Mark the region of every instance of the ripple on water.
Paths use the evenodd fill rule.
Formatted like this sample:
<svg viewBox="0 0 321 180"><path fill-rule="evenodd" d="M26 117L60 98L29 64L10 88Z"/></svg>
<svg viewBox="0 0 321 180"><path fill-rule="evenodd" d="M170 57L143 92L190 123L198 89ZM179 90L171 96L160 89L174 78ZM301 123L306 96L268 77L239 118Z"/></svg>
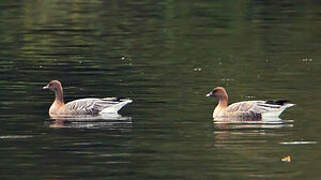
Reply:
<svg viewBox="0 0 321 180"><path fill-rule="evenodd" d="M0 136L0 139L17 139L30 138L34 136L30 135L8 135L6 136Z"/></svg>
<svg viewBox="0 0 321 180"><path fill-rule="evenodd" d="M116 115L110 115L104 114L106 115L92 116L87 116L67 117L63 117L59 118L51 119L51 121L47 121L45 122L45 126L47 126L51 128L76 128L95 129L107 128L110 129L123 129L123 130L131 128L132 124L132 122L131 117L124 117L118 114Z"/></svg>
<svg viewBox="0 0 321 180"><path fill-rule="evenodd" d="M278 144L287 145L305 145L316 144L319 142L315 141L290 141L286 142L281 142Z"/></svg>
<svg viewBox="0 0 321 180"><path fill-rule="evenodd" d="M293 127L293 120L284 120L279 119L275 120L259 121L224 121L220 120L216 121L213 121L214 125L215 128L220 129L274 129L288 127Z"/></svg>

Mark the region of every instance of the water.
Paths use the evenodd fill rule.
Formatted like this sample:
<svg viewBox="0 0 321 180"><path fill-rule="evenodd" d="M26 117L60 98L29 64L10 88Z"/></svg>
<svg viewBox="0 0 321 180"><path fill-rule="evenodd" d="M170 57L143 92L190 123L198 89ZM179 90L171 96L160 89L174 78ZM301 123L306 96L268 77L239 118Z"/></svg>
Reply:
<svg viewBox="0 0 321 180"><path fill-rule="evenodd" d="M0 3L0 153L0 179L7 179L283 179L319 179L320 173L320 90L321 86L320 77L320 3L316 1L283 1L277 2L255 1L200 1L196 2L172 1L153 2L129 1L87 1L77 0L67 1L54 0L50 1L5 1ZM53 98L53 93L41 89L51 79L59 79L63 83L66 101L87 97L124 96L131 98L135 101L121 110L122 118L108 121L66 122L52 121L48 116L48 109ZM286 111L282 116L286 123L248 124L214 124L210 118L215 101L204 97L214 86L225 86L232 102L257 99L288 99L298 105ZM291 156L291 162L281 161L286 156Z"/></svg>

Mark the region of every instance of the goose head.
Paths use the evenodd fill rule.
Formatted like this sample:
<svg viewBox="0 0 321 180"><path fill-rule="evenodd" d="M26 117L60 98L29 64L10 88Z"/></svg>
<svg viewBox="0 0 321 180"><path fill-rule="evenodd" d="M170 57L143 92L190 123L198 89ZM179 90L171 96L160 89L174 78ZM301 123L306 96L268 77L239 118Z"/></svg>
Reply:
<svg viewBox="0 0 321 180"><path fill-rule="evenodd" d="M55 80L51 80L53 81L50 81L47 85L42 88L44 89L48 89L54 92L60 91L62 90L62 86L60 82L61 81Z"/></svg>
<svg viewBox="0 0 321 180"><path fill-rule="evenodd" d="M220 99L221 98L227 97L227 93L225 89L222 87L217 87L215 88L205 96L208 97L216 97Z"/></svg>

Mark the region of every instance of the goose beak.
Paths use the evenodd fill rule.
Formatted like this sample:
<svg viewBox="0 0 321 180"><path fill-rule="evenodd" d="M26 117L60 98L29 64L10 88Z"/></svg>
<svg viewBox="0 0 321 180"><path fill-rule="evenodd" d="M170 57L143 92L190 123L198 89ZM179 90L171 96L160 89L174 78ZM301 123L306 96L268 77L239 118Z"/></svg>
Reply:
<svg viewBox="0 0 321 180"><path fill-rule="evenodd" d="M47 85L42 88L43 89L48 89L50 87Z"/></svg>
<svg viewBox="0 0 321 180"><path fill-rule="evenodd" d="M214 97L214 96L213 92L209 92L211 93L206 94L206 97Z"/></svg>

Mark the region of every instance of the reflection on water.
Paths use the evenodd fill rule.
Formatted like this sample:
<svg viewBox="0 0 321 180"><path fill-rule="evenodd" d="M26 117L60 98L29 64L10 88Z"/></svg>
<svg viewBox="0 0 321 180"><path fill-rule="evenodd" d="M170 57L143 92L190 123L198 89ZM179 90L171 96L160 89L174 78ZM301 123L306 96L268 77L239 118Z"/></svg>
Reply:
<svg viewBox="0 0 321 180"><path fill-rule="evenodd" d="M319 179L320 175L320 112L320 48L320 1L283 0L279 1L246 0L234 1L133 1L69 0L34 1L16 0L12 1L0 1L0 158L1 179L33 179L223 179ZM213 123L209 116L213 105L202 96L214 85L228 87L231 102L236 102L257 99L288 99L299 105L283 115L284 119L295 119L289 122L247 123ZM136 103L121 110L130 117L120 117L91 119L81 118L46 121L51 98L39 88L52 79L60 79L65 85L64 93L66 102L86 97L127 96L135 99ZM280 157L290 155L293 160L290 165L280 162Z"/></svg>
<svg viewBox="0 0 321 180"><path fill-rule="evenodd" d="M17 139L26 138L30 138L34 136L31 135L8 135L4 136L0 136L0 139Z"/></svg>
<svg viewBox="0 0 321 180"><path fill-rule="evenodd" d="M214 128L219 129L231 130L236 129L273 129L287 127L293 127L293 120L272 119L271 119L263 121L231 121L217 120L213 121L214 127Z"/></svg>
<svg viewBox="0 0 321 180"><path fill-rule="evenodd" d="M59 116L51 118L52 120L63 121L74 121L72 122L81 121L106 121L111 120L109 121L115 120L113 121L129 120L132 118L130 117L123 116L117 113L103 113L105 114L93 115L82 115L64 116Z"/></svg>
<svg viewBox="0 0 321 180"><path fill-rule="evenodd" d="M239 175L241 179L253 178L266 179L275 178L281 180L285 172L290 178L298 176L299 169L297 169L298 164L311 164L304 158L300 157L300 154L305 156L317 165L319 157L317 154L308 154L311 148L317 148L318 141L308 140L299 140L301 141L292 140L294 135L293 126L290 121L283 124L233 124L214 123L213 140L213 149L217 155L226 153L230 154L230 157L226 157L216 164L218 167L227 167L223 171L231 175L235 174L235 176ZM291 160L285 161L293 165L291 166L286 166L286 164L280 164L284 161L284 157L291 158ZM305 139L303 134L299 139Z"/></svg>
<svg viewBox="0 0 321 180"><path fill-rule="evenodd" d="M278 122L277 124L273 123L248 123L232 123L228 124L218 123L214 123L213 140L214 142L213 147L216 151L217 154L227 152L230 154L230 158L225 157L219 164L220 167L227 167L223 171L227 173L235 174L236 177L239 173L241 179L254 178L264 179L277 178L281 177L279 168L280 158L285 155L293 153L278 147L278 141L292 135L291 131L293 124L287 122L283 123ZM289 174L291 171L286 170Z"/></svg>
<svg viewBox="0 0 321 180"><path fill-rule="evenodd" d="M122 116L119 114L102 114L100 115L94 116L84 115L75 117L53 118L49 121L45 121L45 126L47 126L51 128L77 128L98 129L126 129L130 128L132 124L131 117L126 117Z"/></svg>
<svg viewBox="0 0 321 180"><path fill-rule="evenodd" d="M130 121L106 121L91 121L79 122L61 121L57 120L59 121L52 121L48 122L48 121L45 122L45 126L52 128L75 128L94 129L104 129L115 130L115 129L119 130L123 130L128 131L132 126L132 122Z"/></svg>
<svg viewBox="0 0 321 180"><path fill-rule="evenodd" d="M293 127L293 120L277 120L275 121L238 121L222 122L214 121L214 128L215 146L225 146L227 143L233 145L235 143L239 145L244 144L242 145L246 146L250 143L254 143L256 144L262 142L262 139L258 138L259 137L264 138L263 142L267 142L269 140L265 137L277 136L278 137L287 135L290 133L289 128Z"/></svg>
<svg viewBox="0 0 321 180"><path fill-rule="evenodd" d="M288 142L280 142L280 144L285 145L304 145L315 144L319 143L316 141L292 141Z"/></svg>

